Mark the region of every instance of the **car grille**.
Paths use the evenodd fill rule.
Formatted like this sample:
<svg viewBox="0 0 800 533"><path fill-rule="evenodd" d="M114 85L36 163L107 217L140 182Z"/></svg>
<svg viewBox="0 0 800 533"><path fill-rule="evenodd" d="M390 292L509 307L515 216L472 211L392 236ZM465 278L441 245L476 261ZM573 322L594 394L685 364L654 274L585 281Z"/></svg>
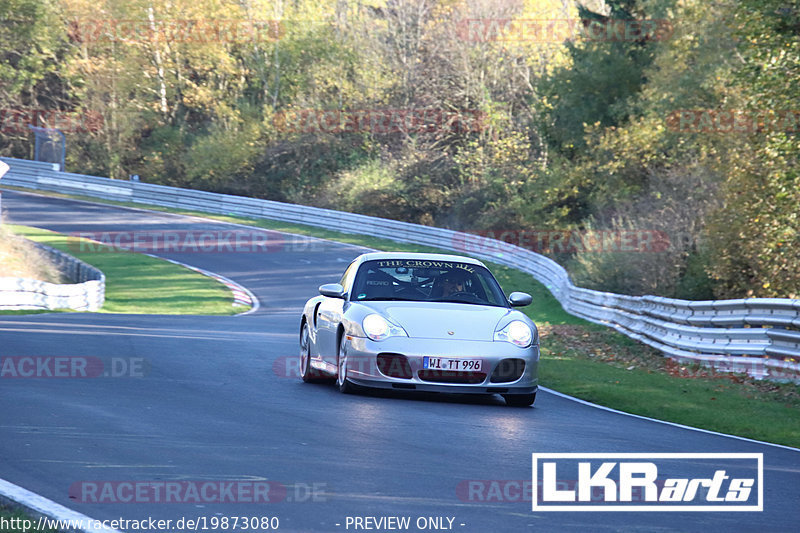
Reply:
<svg viewBox="0 0 800 533"><path fill-rule="evenodd" d="M418 370L418 377L422 380L430 382L449 383L475 384L484 382L487 374L482 372L463 372L443 370L432 370Z"/></svg>
<svg viewBox="0 0 800 533"><path fill-rule="evenodd" d="M377 365L380 372L389 377L405 379L411 379L413 374L409 363L407 359L404 355L393 353L379 353L377 357Z"/></svg>
<svg viewBox="0 0 800 533"><path fill-rule="evenodd" d="M490 382L495 383L512 382L518 380L523 374L525 367L525 361L522 359L516 358L502 359L493 372L491 376Z"/></svg>

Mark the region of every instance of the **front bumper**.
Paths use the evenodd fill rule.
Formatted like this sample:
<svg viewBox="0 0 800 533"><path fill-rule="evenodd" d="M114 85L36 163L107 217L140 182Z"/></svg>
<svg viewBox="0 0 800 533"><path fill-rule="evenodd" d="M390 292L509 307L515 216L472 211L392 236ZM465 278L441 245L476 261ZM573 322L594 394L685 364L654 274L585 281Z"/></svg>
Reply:
<svg viewBox="0 0 800 533"><path fill-rule="evenodd" d="M347 377L351 383L365 387L436 392L489 394L493 393L508 394L529 394L538 391L538 372L539 350L538 344L525 348L520 348L510 343L499 341L462 341L446 339L425 339L402 337L394 337L378 342L366 338L348 336L347 363ZM440 379L431 376L423 367L423 360L425 356L455 359L479 359L483 360L481 372L448 372ZM378 363L378 354L398 354L405 357L410 368L410 376L406 378L394 377L382 373ZM524 361L524 369L519 377L511 381L491 381L501 360L516 359Z"/></svg>

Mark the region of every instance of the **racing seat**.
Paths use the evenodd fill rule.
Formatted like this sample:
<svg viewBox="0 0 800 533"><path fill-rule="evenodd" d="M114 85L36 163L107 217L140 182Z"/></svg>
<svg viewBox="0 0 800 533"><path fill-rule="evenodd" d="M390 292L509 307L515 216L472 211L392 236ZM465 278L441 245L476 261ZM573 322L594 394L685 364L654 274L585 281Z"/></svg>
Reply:
<svg viewBox="0 0 800 533"><path fill-rule="evenodd" d="M389 298L394 296L395 292L395 288L391 280L391 277L380 271L370 271L367 276L362 287L357 291L357 294L365 293L367 299L382 298Z"/></svg>

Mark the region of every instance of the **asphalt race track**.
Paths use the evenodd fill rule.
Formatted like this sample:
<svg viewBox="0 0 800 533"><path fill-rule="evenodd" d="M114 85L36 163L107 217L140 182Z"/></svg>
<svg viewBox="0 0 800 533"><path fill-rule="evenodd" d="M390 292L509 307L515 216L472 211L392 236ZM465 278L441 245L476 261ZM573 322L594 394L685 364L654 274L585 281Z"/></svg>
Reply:
<svg viewBox="0 0 800 533"><path fill-rule="evenodd" d="M227 276L252 291L262 303L257 313L231 317L119 315L80 313L0 316L0 356L87 356L141 366L139 374L91 379L0 379L0 477L93 518L164 519L257 516L279 517L279 531L356 531L347 517L409 516L415 532L417 519L424 516L429 532L435 524L464 532L581 531L796 531L800 522L800 452L671 426L604 411L541 391L533 409L507 408L499 396L487 398L396 393L342 395L330 384L304 384L290 371L298 349L299 316L303 304L321 284L337 281L346 265L362 249L323 241L298 244L292 237L270 232L270 242L289 242L266 253L169 253L163 256ZM764 512L532 512L530 503L509 481L531 480L531 454L549 452L764 453ZM223 223L7 191L2 192L7 221L61 232L231 230ZM74 490L102 482L227 481L268 481L280 501L272 503L210 503L88 502ZM464 491L470 480L505 487L505 495ZM691 478L693 464L685 463L682 471ZM708 460L725 469L726 459ZM427 517L446 517L441 523Z"/></svg>

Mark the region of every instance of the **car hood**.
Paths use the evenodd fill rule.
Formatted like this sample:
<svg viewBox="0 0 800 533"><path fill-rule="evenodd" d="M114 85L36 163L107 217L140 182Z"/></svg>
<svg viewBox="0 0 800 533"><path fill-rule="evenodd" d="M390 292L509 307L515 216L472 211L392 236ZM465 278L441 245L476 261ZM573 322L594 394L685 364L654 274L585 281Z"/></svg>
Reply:
<svg viewBox="0 0 800 533"><path fill-rule="evenodd" d="M388 301L386 302L369 302L367 306L399 325L413 338L448 339L487 341L493 341L495 328L501 318L512 312L511 308L442 302L433 303L421 302L406 302Z"/></svg>

